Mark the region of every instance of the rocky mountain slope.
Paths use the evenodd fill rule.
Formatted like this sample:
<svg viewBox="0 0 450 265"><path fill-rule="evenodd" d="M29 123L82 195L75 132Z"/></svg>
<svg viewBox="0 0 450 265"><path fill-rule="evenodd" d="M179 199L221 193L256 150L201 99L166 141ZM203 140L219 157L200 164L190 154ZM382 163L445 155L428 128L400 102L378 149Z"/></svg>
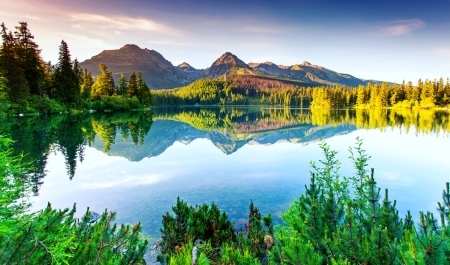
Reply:
<svg viewBox="0 0 450 265"><path fill-rule="evenodd" d="M144 80L152 89L170 88L182 86L194 81L180 69L174 66L159 53L153 50L146 49L142 49L136 45L128 44L117 50L106 50L95 56L81 63L80 65L83 69L85 68L93 74L93 76L100 74L99 65L101 63L105 64L112 73L116 81L121 73L125 74L128 79L132 71L142 71Z"/></svg>
<svg viewBox="0 0 450 265"><path fill-rule="evenodd" d="M248 63L255 70L272 75L310 82L318 83L324 85L343 85L352 86L365 85L369 82L380 82L375 80L368 80L360 79L348 74L339 73L320 66L314 65L306 61L301 64L297 64L290 66L277 65L271 62L259 63Z"/></svg>
<svg viewBox="0 0 450 265"><path fill-rule="evenodd" d="M80 66L90 71L94 76L99 74L99 64L104 63L117 81L119 75L123 73L128 78L132 71L142 71L144 79L151 89L159 89L181 87L203 78L241 78L235 83L244 82L252 82L257 83L263 80L262 83L271 80L278 83L285 83L297 86L338 85L357 86L369 82L380 82L378 81L360 79L348 74L344 74L330 70L321 66L311 64L307 62L290 66L277 65L271 62L259 63L251 63L247 64L229 51L220 56L208 69L196 69L185 62L177 66L174 66L160 54L154 50L150 50L146 48L142 49L136 45L128 44L117 50L106 50L95 56L81 63Z"/></svg>

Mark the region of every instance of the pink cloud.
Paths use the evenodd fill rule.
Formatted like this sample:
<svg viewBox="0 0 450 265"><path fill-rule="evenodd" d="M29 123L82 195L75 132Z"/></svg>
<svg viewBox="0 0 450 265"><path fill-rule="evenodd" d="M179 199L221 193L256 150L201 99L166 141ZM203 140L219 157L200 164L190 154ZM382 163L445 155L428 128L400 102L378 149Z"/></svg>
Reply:
<svg viewBox="0 0 450 265"><path fill-rule="evenodd" d="M380 27L378 33L383 36L394 36L403 35L407 34L412 31L418 30L425 27L426 25L424 22L418 19L411 19L409 20L401 20L386 22Z"/></svg>

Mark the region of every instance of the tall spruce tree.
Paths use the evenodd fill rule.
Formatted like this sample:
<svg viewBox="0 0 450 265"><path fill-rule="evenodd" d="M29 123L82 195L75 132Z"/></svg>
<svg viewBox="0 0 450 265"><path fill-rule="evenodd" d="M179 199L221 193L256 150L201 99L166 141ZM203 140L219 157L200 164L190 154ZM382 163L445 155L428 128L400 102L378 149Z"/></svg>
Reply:
<svg viewBox="0 0 450 265"><path fill-rule="evenodd" d="M79 105L80 101L80 84L78 70L74 71L74 65L71 59L71 57L67 43L62 39L59 51L59 60L54 72L53 76L54 82L54 89L51 93L51 96L56 99L65 104L69 107L75 107Z"/></svg>
<svg viewBox="0 0 450 265"><path fill-rule="evenodd" d="M33 41L34 37L28 28L27 22L19 22L20 26L16 26L16 31L14 32L16 39L16 56L23 71L29 87L30 94L42 96L44 92L41 85L44 75L43 61L40 56L40 51L38 45Z"/></svg>

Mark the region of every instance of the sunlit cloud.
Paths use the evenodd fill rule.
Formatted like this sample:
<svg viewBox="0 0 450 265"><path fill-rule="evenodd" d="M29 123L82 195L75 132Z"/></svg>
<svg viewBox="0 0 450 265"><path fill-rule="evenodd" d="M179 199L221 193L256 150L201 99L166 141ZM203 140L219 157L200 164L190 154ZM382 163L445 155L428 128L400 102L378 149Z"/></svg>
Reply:
<svg viewBox="0 0 450 265"><path fill-rule="evenodd" d="M166 32L171 30L167 27L147 19L139 18L133 18L125 16L113 17L108 17L100 15L95 14L83 13L76 13L71 15L71 20L80 23L85 23L92 27L92 26L96 27L100 29L130 30L147 31L155 31Z"/></svg>
<svg viewBox="0 0 450 265"><path fill-rule="evenodd" d="M418 19L412 19L408 20L401 20L386 22L381 25L378 30L378 34L384 36L395 36L408 34L410 32L424 28L426 25L424 22Z"/></svg>
<svg viewBox="0 0 450 265"><path fill-rule="evenodd" d="M79 43L83 43L92 44L106 48L110 49L112 47L104 43L102 40L94 39L92 37L88 37L80 35L70 34L66 33L62 33L62 35L69 38L69 39L77 41Z"/></svg>

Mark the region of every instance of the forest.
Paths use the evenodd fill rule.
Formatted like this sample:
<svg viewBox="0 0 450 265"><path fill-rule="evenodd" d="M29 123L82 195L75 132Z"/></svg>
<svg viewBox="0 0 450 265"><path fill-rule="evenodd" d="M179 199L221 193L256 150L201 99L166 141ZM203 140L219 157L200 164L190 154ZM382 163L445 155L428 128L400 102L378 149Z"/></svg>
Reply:
<svg viewBox="0 0 450 265"><path fill-rule="evenodd" d="M209 79L199 80L183 88L168 90L154 91L153 103L157 106L176 105L209 104L228 105L281 105L295 107L328 108L350 107L361 108L382 108L386 107L414 109L421 109L448 108L450 103L450 81L441 79L437 80L419 80L415 86L411 82L399 84L379 83L369 83L365 86L361 85L356 88L344 86L312 87L303 87L274 80L263 80L250 77L237 76L235 79L226 81Z"/></svg>
<svg viewBox="0 0 450 265"><path fill-rule="evenodd" d="M101 74L94 79L89 71L81 69L77 59L73 60L66 42L62 40L59 49L59 58L57 63L44 62L40 55L39 47L34 41L34 37L31 33L26 22L19 22L19 26L16 26L14 32L7 29L3 22L1 26L2 44L0 50L0 115L23 113L65 113L76 110L125 110L145 108L151 106L152 95L140 72L132 72L128 80L122 75L119 80L118 86L116 86L113 78L106 65L100 63L99 67Z"/></svg>

